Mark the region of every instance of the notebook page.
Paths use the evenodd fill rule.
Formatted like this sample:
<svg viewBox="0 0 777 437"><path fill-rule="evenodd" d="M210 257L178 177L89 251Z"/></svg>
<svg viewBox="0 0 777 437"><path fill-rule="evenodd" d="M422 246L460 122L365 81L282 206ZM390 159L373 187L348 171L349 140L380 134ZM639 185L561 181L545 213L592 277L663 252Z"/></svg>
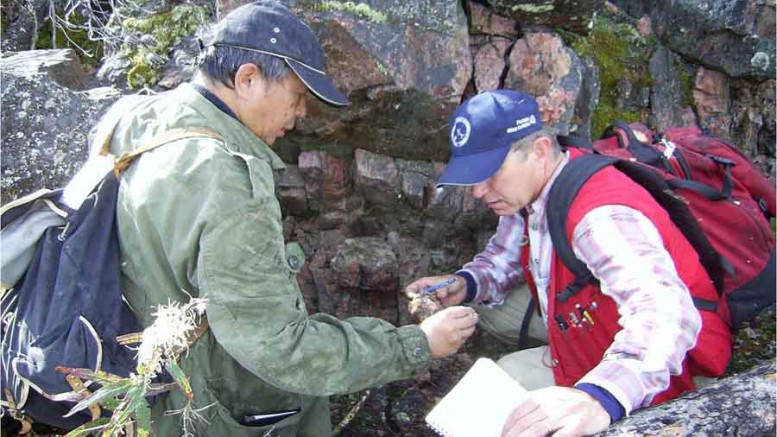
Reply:
<svg viewBox="0 0 777 437"><path fill-rule="evenodd" d="M429 412L425 419L431 428L441 435L447 437L499 437L503 426L510 413L525 397L528 392L492 360L487 358L479 358L472 367L441 401Z"/></svg>

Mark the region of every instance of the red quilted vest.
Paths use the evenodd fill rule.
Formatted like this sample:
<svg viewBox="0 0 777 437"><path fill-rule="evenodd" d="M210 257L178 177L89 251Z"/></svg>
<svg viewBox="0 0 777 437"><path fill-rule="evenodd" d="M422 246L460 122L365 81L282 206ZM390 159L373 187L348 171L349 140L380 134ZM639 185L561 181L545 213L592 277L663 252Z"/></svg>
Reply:
<svg viewBox="0 0 777 437"><path fill-rule="evenodd" d="M557 385L572 386L600 362L606 350L611 344L616 333L622 329L618 322L617 306L613 300L602 293L598 286L588 285L564 303L555 297L576 278L554 253L551 263L548 306L548 339L551 353L550 362ZM599 206L616 204L630 207L640 211L656 226L681 278L696 297L717 300L717 293L694 249L672 222L668 215L644 189L610 166L599 172L584 184L570 208L566 232L570 241L575 227L586 213ZM653 405L674 398L686 391L694 389L693 376L720 376L728 364L732 350L731 334L726 324L716 312L700 311L703 325L695 346L684 359L682 375L672 376L668 389L653 398ZM536 301L536 292L528 266L524 265L525 274ZM529 260L529 245L525 245L522 259ZM565 322L567 329L561 329Z"/></svg>

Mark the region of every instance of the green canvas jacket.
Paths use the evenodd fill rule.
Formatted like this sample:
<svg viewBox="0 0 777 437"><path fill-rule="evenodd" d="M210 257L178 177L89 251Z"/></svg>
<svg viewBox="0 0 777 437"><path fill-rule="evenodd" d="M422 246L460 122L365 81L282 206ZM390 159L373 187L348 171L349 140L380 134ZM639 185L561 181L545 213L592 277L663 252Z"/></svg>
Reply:
<svg viewBox="0 0 777 437"><path fill-rule="evenodd" d="M285 166L276 154L241 123L218 109L187 83L172 91L158 95L127 98L115 104L109 115L122 114L110 144L114 155L142 146L170 128L201 127L220 133L222 140L203 137L178 140L142 155L122 176L117 211L122 258L122 291L144 326L150 325L155 307L173 300L185 302L190 296L206 298L210 330L195 343L180 365L190 378L197 407L210 406L200 412L207 422L199 425L194 435L221 436L327 436L332 432L327 397L410 377L429 367L430 350L423 332L416 325L396 327L378 318L357 317L341 320L326 314L309 315L295 277L305 260L298 244L284 244L280 206L275 196L274 174ZM164 411L180 409L186 402L179 390L167 395L152 408L154 436L181 436L181 415L165 416ZM251 427L239 424L243 416L297 409L301 412L271 426Z"/></svg>

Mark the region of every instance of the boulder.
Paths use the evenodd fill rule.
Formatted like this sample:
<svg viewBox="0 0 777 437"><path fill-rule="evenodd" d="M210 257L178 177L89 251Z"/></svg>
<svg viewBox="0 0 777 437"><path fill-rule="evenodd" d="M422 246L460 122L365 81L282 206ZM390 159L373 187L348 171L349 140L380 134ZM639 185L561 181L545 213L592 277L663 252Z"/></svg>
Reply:
<svg viewBox="0 0 777 437"><path fill-rule="evenodd" d="M606 431L597 435L602 437L656 435L667 436L681 436L704 435L770 436L775 434L775 413L777 405L775 395L777 387L775 371L775 361L771 360L755 367L744 373L732 376L668 402L649 408L640 410L613 425Z"/></svg>
<svg viewBox="0 0 777 437"><path fill-rule="evenodd" d="M576 103L582 87L582 64L575 52L570 49L557 34L549 32L534 32L526 34L514 44L509 56L510 66L504 81L505 88L522 90L537 97L538 102L543 112L543 121L555 125L561 135L570 131Z"/></svg>
<svg viewBox="0 0 777 437"><path fill-rule="evenodd" d="M626 10L631 16L640 17L646 14L650 15L654 33L672 50L687 58L714 70L721 71L733 78L746 77L758 80L773 79L777 71L775 67L775 3L771 1L753 0L712 0L701 2L693 0L659 0L647 2L640 0L615 0L614 3Z"/></svg>
<svg viewBox="0 0 777 437"><path fill-rule="evenodd" d="M337 86L347 94L352 103L347 109L334 110L313 99L309 103L309 119L299 125L299 131L289 136L283 143L302 144L336 142L372 152L412 159L430 157L447 158L446 136L442 135L450 115L459 103L471 74L467 20L460 2L412 0L399 3L376 2L372 5L350 2L318 2L301 0L288 2L311 26L321 42L327 57L327 69Z"/></svg>
<svg viewBox="0 0 777 437"><path fill-rule="evenodd" d="M661 45L650 58L649 70L652 81L650 101L651 105L651 125L660 131L672 126L684 125L683 113L689 102L683 100L684 92L680 78L682 74L690 74L681 70L685 67L679 57Z"/></svg>
<svg viewBox="0 0 777 437"><path fill-rule="evenodd" d="M39 29L43 24L49 12L50 4L50 0L26 0L24 1L5 2L2 6L3 23L2 36L0 39L0 47L4 52L11 51L21 51L34 49L34 43Z"/></svg>
<svg viewBox="0 0 777 437"><path fill-rule="evenodd" d="M81 83L77 73L80 65L70 49L28 52L0 58L0 72L3 84L0 88L3 155L2 164L2 204L41 188L53 188L64 186L85 161L88 155L88 134L94 123L101 115L121 94L115 88L100 88L78 91L65 86L70 85L76 86Z"/></svg>

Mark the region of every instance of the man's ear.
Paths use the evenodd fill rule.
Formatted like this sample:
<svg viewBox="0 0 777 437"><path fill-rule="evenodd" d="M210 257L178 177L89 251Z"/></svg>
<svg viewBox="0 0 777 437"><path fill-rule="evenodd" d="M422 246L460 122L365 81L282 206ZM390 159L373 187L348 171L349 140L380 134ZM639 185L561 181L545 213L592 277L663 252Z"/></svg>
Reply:
<svg viewBox="0 0 777 437"><path fill-rule="evenodd" d="M534 152L538 158L547 159L551 156L551 150L553 146L552 142L550 138L546 136L540 136L534 140L532 144L532 148Z"/></svg>
<svg viewBox="0 0 777 437"><path fill-rule="evenodd" d="M236 93L239 98L252 98L251 94L257 89L252 87L257 85L256 81L261 81L261 72L255 64L247 63L240 66L235 74L234 84Z"/></svg>

